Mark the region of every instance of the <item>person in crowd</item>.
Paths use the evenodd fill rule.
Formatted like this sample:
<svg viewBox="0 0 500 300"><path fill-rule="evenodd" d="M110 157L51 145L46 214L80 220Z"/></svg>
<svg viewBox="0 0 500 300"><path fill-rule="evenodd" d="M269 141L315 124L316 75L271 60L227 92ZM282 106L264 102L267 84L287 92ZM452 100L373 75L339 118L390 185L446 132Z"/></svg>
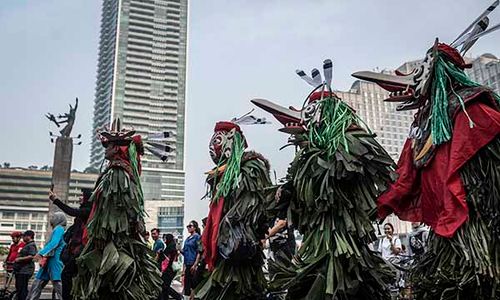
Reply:
<svg viewBox="0 0 500 300"><path fill-rule="evenodd" d="M153 245L154 245L151 239L150 238L150 233L149 231L145 231L144 235L144 239L146 243L147 244L149 249L153 250Z"/></svg>
<svg viewBox="0 0 500 300"><path fill-rule="evenodd" d="M162 261L162 257L161 254L164 250L165 248L165 244L161 238L160 237L160 229L154 227L151 231L151 235L154 242L153 245L153 252L155 253L155 257L156 261L156 263L157 261L159 268Z"/></svg>
<svg viewBox="0 0 500 300"><path fill-rule="evenodd" d="M412 230L409 235L410 255L418 258L426 252L427 248L427 241L429 233L428 229L420 222L412 222Z"/></svg>
<svg viewBox="0 0 500 300"><path fill-rule="evenodd" d="M33 260L37 252L37 247L34 239L36 234L30 230L24 232L23 239L24 245L18 254L13 267L15 274L16 284L15 282L17 297L18 300L23 300L27 299L28 293L28 285L30 278L34 275L35 266Z"/></svg>
<svg viewBox="0 0 500 300"><path fill-rule="evenodd" d="M24 242L22 240L22 232L16 231L15 231L11 233L12 244L10 245L9 252L7 256L3 266L5 270L9 273L13 272L13 267L17 256L19 252L23 247L24 246Z"/></svg>
<svg viewBox="0 0 500 300"><path fill-rule="evenodd" d="M63 300L69 300L73 299L71 295L72 283L72 279L77 273L77 268L76 259L80 254L83 249L84 245L82 240L84 229L91 211L92 204L89 200L92 194L92 189L84 188L81 195L79 208L73 208L62 202L53 191L49 191L49 198L53 203L55 205L68 215L75 218L73 225L69 227L64 235L64 241L66 245L63 250L61 256L61 261L63 262L64 266L61 277L62 281L62 286Z"/></svg>
<svg viewBox="0 0 500 300"><path fill-rule="evenodd" d="M52 228L52 233L44 248L42 249L35 255L34 260L39 262L40 268L35 277L35 280L32 285L28 299L31 300L36 300L40 299L42 291L49 281L51 281L53 288L59 299L63 299L61 277L63 266L60 256L65 244L63 237L67 222L65 214L62 212L55 212L50 219L50 224Z"/></svg>
<svg viewBox="0 0 500 300"><path fill-rule="evenodd" d="M197 259L198 255L201 251L201 240L200 236L201 232L198 223L193 220L186 226L188 231L189 235L186 239L183 246L182 253L184 257L184 261L182 274L184 277L184 297L191 300L194 299L194 290L196 287L196 283Z"/></svg>
<svg viewBox="0 0 500 300"><path fill-rule="evenodd" d="M382 258L386 260L390 260L396 257L401 251L401 241L398 236L394 234L394 226L390 223L386 223L384 226L384 232L385 236L379 244L378 251L382 254Z"/></svg>
<svg viewBox="0 0 500 300"><path fill-rule="evenodd" d="M207 264L206 262L202 244L200 241L200 244L196 258L195 262L195 266L197 266L197 268L195 278L195 285L197 286L202 282L204 278L208 276ZM206 224L208 217L205 217L201 220L202 224L202 229L205 230Z"/></svg>
<svg viewBox="0 0 500 300"><path fill-rule="evenodd" d="M296 247L296 243L293 228L289 224L287 220L287 216L291 200L292 194L290 191L291 187L284 187L280 186L277 191L275 196L276 206L272 209L276 216L272 222L270 228L269 228L267 237L269 240L269 244L273 259L278 255L282 255L290 259L295 253Z"/></svg>
<svg viewBox="0 0 500 300"><path fill-rule="evenodd" d="M173 268L173 264L177 258L178 252L174 238L173 234L163 234L163 240L165 244L165 248L162 254L164 257L162 261L161 268L163 284L162 287L162 291L160 295L159 300L167 300L170 296L177 300L181 300L182 296L174 290L171 286L171 284L175 276L175 272Z"/></svg>

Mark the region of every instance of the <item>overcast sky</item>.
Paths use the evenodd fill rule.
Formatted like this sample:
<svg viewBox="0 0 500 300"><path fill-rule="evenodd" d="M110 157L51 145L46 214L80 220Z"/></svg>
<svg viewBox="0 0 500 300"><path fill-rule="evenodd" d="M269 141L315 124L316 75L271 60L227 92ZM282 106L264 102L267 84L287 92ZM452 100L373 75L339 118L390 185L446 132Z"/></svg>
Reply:
<svg viewBox="0 0 500 300"><path fill-rule="evenodd" d="M294 69L321 68L324 58L332 58L334 65L334 89L348 89L354 80L350 75L354 71L397 67L404 61L422 58L436 36L445 42L450 42L478 15L493 1L481 0L423 0L415 1L393 0L364 1L356 0L282 0L192 0L190 2L187 109L186 196L186 219L201 219L206 213L207 202L199 200L205 189L203 172L212 167L207 146L215 122L243 114L252 108L249 98L264 97L288 105L300 105L310 88L295 76ZM92 116L96 73L101 1L95 0L1 0L0 5L0 90L2 142L0 149L0 162L10 162L13 166L52 165L53 148L47 132L54 129L43 116L45 112L65 113L75 97L79 97L80 105L73 133L83 135L81 146L75 146L73 167L82 171L89 162ZM275 121L273 125L245 127L244 130L251 148L261 152L269 158L278 177L283 175L293 155L292 150L277 151L286 141L286 136L276 131L279 126ZM487 51L500 56L500 31L480 40L469 53L477 56ZM500 12L494 12L491 23L499 23ZM255 111L271 119L264 111Z"/></svg>

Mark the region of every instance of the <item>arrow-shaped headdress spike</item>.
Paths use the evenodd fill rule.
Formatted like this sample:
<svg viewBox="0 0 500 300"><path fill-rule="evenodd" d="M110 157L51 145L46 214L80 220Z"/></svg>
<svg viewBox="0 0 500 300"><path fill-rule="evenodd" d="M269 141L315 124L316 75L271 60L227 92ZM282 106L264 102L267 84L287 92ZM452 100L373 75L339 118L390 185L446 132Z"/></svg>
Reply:
<svg viewBox="0 0 500 300"><path fill-rule="evenodd" d="M161 132L153 133L147 136L146 140L161 140L173 137L173 133L168 131L164 131L166 132Z"/></svg>
<svg viewBox="0 0 500 300"><path fill-rule="evenodd" d="M166 144L162 143L150 142L146 142L146 144L160 150L164 152L170 152L172 151L172 147Z"/></svg>
<svg viewBox="0 0 500 300"><path fill-rule="evenodd" d="M489 28L489 29L479 33L471 37L470 36L470 40L476 40L483 36L488 34L499 29L500 29L500 23L499 23L495 25Z"/></svg>
<svg viewBox="0 0 500 300"><path fill-rule="evenodd" d="M297 69L296 72L296 73L299 77L305 81L310 85L314 87L316 87L319 85L315 85L313 79L310 77L302 70Z"/></svg>
<svg viewBox="0 0 500 300"><path fill-rule="evenodd" d="M323 64L323 68L325 80L329 88L331 86L333 69L333 64L331 60L332 59L326 59Z"/></svg>
<svg viewBox="0 0 500 300"><path fill-rule="evenodd" d="M165 162L168 158L168 153L161 151L154 149L156 148L150 147L146 147L147 150L152 154L157 157L161 160Z"/></svg>
<svg viewBox="0 0 500 300"><path fill-rule="evenodd" d="M268 122L264 117L256 117L252 114L255 109L252 109L251 111L245 114L240 117L236 117L230 120L232 122L239 125L250 125L265 124L269 124L272 122Z"/></svg>
<svg viewBox="0 0 500 300"><path fill-rule="evenodd" d="M489 19L488 17L484 17L481 21L477 23L473 29L471 31L467 38L463 43L463 46L461 50L463 56L472 46L473 46L478 39L479 38L471 39L469 38L472 37L479 33L484 32L487 28L489 24Z"/></svg>
<svg viewBox="0 0 500 300"><path fill-rule="evenodd" d="M314 68L315 69L312 69L311 73L313 81L315 87L320 86L322 83L322 79L321 74L318 69Z"/></svg>
<svg viewBox="0 0 500 300"><path fill-rule="evenodd" d="M453 47L457 47L460 45L459 41L461 40L463 43L463 37L478 23L485 17L489 14L499 5L500 1L500 0L496 0L467 27L467 28L449 45Z"/></svg>
<svg viewBox="0 0 500 300"><path fill-rule="evenodd" d="M234 119L231 121L239 125L248 125L267 124L271 124L271 122L267 121L265 117L256 117L252 115L246 115L236 120Z"/></svg>

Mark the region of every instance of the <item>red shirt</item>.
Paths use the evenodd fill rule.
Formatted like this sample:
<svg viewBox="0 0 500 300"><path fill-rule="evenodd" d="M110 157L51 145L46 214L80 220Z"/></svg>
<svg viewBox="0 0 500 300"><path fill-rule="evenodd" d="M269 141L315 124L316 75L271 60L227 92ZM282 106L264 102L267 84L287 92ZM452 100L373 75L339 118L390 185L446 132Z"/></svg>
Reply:
<svg viewBox="0 0 500 300"><path fill-rule="evenodd" d="M9 253L6 260L7 264L13 264L20 250L24 247L25 243L22 241L21 241L16 244L12 243L9 250ZM12 266L7 266L7 270L11 270L12 268Z"/></svg>

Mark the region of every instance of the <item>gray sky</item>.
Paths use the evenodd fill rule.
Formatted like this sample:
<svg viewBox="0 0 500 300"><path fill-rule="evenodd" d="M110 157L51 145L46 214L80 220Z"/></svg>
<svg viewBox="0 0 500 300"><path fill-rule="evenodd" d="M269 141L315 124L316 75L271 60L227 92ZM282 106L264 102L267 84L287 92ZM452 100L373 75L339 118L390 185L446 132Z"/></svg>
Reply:
<svg viewBox="0 0 500 300"><path fill-rule="evenodd" d="M192 0L190 4L189 53L187 106L186 199L186 219L201 219L206 213L207 202L199 200L205 189L203 172L212 167L208 153L207 145L215 122L243 114L252 108L248 100L253 97L264 97L288 105L300 105L310 88L295 76L294 69L301 68L308 71L314 67L319 68L325 58L332 58L334 65L334 89L348 89L353 81L351 72L376 68L395 68L405 61L421 58L437 36L443 42L451 42L492 0L426 0L414 1L392 0L365 1L355 0L276 1ZM73 167L82 171L88 164L91 135L92 114L96 73L101 1L93 0L2 0L0 4L0 67L0 95L1 111L0 126L3 130L3 142L0 148L0 162L11 162L13 166L44 165L52 163L53 147L49 140L48 131L55 130L42 115L48 111L58 113L67 111L67 104L79 97L80 105L74 132L83 134L83 146L75 146ZM292 150L277 151L286 141L286 136L276 131L278 123L266 126L248 126L244 128L250 147L266 155L279 176L283 175L293 155ZM500 31L480 40L469 53L476 56L487 51L500 56ZM492 14L492 23L500 22L500 11ZM255 111L271 119L265 112Z"/></svg>

